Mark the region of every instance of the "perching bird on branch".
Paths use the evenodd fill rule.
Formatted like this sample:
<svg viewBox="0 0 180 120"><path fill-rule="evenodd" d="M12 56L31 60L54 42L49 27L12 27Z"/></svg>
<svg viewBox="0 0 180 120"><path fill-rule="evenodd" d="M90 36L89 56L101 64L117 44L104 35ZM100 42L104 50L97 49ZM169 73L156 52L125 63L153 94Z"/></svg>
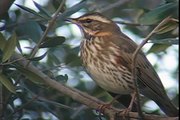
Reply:
<svg viewBox="0 0 180 120"><path fill-rule="evenodd" d="M82 16L78 18L72 18L66 19L69 21L77 25L80 29L84 35L84 39L81 43L80 51L82 60L85 67L88 73L92 78L100 87L109 92L114 94L121 95L127 95L132 94L135 90L135 86L134 82L132 78L132 57L137 47L136 43L132 41L129 37L122 33L119 27L111 20L107 18L99 13L90 13ZM144 54L140 51L137 56L136 63L136 72L137 80L139 88L141 94L149 98L155 102L161 109L165 113L169 116L178 116L178 111L176 107L172 103L168 97L163 86L159 77L148 60ZM130 109L134 106L130 105L129 107Z"/></svg>

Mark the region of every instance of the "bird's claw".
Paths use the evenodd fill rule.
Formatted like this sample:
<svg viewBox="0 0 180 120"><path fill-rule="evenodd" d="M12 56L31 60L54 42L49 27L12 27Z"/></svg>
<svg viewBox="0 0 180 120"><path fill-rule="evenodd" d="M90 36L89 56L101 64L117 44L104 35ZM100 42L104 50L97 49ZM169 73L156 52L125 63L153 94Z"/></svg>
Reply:
<svg viewBox="0 0 180 120"><path fill-rule="evenodd" d="M113 105L110 103L106 103L108 104L103 104L99 105L97 111L100 113L104 114L105 109L107 109L111 107Z"/></svg>

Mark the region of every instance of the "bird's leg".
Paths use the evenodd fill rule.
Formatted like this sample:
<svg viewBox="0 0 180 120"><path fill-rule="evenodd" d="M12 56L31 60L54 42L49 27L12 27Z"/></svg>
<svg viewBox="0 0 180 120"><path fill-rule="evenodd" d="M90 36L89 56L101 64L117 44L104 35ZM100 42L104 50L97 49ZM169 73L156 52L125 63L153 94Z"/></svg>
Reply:
<svg viewBox="0 0 180 120"><path fill-rule="evenodd" d="M120 97L120 95L116 95L111 101L105 104L103 104L98 107L98 111L101 113L104 113L105 108L110 108L115 101L116 100Z"/></svg>
<svg viewBox="0 0 180 120"><path fill-rule="evenodd" d="M132 96L131 101L127 109L130 111L132 110L133 105L136 98L136 92L134 92L130 95Z"/></svg>
<svg viewBox="0 0 180 120"><path fill-rule="evenodd" d="M121 114L125 115L124 116L124 117L131 111L136 98L136 92L133 92L131 95L132 97L129 105L127 109L126 107L126 109L122 110Z"/></svg>

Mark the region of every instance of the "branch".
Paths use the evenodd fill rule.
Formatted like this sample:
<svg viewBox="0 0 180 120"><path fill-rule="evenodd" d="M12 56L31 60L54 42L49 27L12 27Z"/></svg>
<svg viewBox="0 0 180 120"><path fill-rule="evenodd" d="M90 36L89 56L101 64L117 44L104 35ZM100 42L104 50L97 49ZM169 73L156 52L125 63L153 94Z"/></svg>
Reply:
<svg viewBox="0 0 180 120"><path fill-rule="evenodd" d="M140 117L144 116L142 114L140 102L139 85L138 87L136 72L136 60L137 56L141 49L148 41L154 34L155 33L157 32L160 27L161 27L169 21L173 19L169 17L168 17L166 18L159 23L152 31L152 32L147 35L147 36L141 43L137 48L133 54L132 63L132 80L135 81L135 90L137 97L137 103L138 107L137 105L139 115Z"/></svg>
<svg viewBox="0 0 180 120"><path fill-rule="evenodd" d="M18 64L22 66L28 70L32 72L42 79L45 84L65 95L69 96L70 97L74 100L79 102L89 107L90 108L98 110L96 109L98 109L100 105L105 104L105 103L96 98L91 96L86 93L80 91L74 88L69 87L62 84L52 79L45 74L39 70L34 66L31 64L30 64L27 66L26 66L29 61L24 58L25 59L20 59L22 56L18 54L16 54L12 56L11 61L13 61L19 59L21 60L17 61ZM109 107L104 109L104 114L108 115L111 120L120 120L120 117L124 116L121 113L122 109L118 109L113 107ZM145 114L144 117L145 120L152 120L156 119L163 120L175 120L179 118L177 117L165 117L154 115L149 115ZM128 116L126 116L126 117L134 119L138 119L138 113L133 112L129 112Z"/></svg>
<svg viewBox="0 0 180 120"><path fill-rule="evenodd" d="M5 17L5 15L8 11L10 7L13 3L15 0L0 0L0 19L4 17Z"/></svg>

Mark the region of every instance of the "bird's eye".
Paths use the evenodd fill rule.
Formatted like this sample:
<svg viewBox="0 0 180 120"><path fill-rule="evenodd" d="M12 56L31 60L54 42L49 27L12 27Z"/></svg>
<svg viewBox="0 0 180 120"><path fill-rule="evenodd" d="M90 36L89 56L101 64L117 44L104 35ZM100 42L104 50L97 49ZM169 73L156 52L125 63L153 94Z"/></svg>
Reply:
<svg viewBox="0 0 180 120"><path fill-rule="evenodd" d="M91 23L93 21L90 19L86 19L85 23L86 22L87 23Z"/></svg>

